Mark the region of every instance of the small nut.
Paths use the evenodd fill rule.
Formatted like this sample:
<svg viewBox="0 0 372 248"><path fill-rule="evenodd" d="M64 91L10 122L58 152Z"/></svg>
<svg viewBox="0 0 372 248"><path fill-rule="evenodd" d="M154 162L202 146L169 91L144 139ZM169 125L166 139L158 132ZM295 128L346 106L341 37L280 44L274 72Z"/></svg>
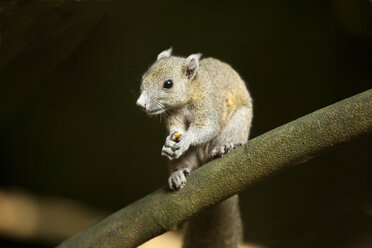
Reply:
<svg viewBox="0 0 372 248"><path fill-rule="evenodd" d="M179 141L180 143L180 138L181 134L176 132L172 134L172 138L171 138L173 141L178 143Z"/></svg>

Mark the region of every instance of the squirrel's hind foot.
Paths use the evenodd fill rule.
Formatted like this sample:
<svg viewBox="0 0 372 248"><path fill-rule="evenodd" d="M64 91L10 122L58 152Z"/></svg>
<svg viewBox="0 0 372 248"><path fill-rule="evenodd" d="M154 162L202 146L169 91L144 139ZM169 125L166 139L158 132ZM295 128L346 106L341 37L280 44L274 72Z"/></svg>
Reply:
<svg viewBox="0 0 372 248"><path fill-rule="evenodd" d="M212 157L215 158L223 157L224 155L237 148L243 145L241 144L243 143L231 143L224 146L218 147L213 149L211 153Z"/></svg>

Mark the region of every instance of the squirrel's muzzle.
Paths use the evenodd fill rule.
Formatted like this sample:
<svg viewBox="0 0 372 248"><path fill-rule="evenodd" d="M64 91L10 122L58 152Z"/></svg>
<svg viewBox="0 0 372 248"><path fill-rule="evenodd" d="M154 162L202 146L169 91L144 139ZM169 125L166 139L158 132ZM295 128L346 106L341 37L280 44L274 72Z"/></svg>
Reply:
<svg viewBox="0 0 372 248"><path fill-rule="evenodd" d="M144 110L146 111L146 97L142 94L141 94L136 103L137 105L138 106Z"/></svg>

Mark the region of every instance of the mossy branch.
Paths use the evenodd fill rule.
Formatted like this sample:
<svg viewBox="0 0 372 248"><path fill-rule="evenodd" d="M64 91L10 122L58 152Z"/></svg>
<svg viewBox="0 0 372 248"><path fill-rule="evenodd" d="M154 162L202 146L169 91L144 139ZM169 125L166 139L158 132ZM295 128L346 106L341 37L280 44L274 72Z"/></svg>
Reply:
<svg viewBox="0 0 372 248"><path fill-rule="evenodd" d="M135 247L152 238L168 230L174 230L182 223L205 208L217 203L284 169L297 164L303 163L325 151L347 142L359 136L368 134L372 132L372 89L324 108L277 128L251 140L244 146L217 160L212 161L191 174L188 178L187 186L180 191L172 192L164 187L113 214L85 231L69 239L57 247L61 248L94 248Z"/></svg>

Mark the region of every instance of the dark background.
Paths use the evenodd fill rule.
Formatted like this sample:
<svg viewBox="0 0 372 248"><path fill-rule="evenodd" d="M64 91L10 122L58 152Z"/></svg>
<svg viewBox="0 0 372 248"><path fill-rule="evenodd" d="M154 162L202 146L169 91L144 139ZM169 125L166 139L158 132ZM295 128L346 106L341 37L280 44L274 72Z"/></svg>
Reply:
<svg viewBox="0 0 372 248"><path fill-rule="evenodd" d="M135 104L142 75L155 60L158 53L172 46L175 54L185 56L197 52L220 59L232 65L247 82L254 100L254 117L251 138L318 109L371 88L372 82L372 5L368 0L300 1L268 1L134 1L1 1L0 7L0 187L5 188L20 187L41 196L60 196L78 200L98 209L110 212L117 210L164 185L167 179L166 160L159 155L165 136L163 123L147 117ZM372 200L371 137L365 137L299 166L283 172L241 194L241 207L245 225L245 240L271 247L366 247L372 244ZM7 237L2 237L1 247L15 247L15 243Z"/></svg>

